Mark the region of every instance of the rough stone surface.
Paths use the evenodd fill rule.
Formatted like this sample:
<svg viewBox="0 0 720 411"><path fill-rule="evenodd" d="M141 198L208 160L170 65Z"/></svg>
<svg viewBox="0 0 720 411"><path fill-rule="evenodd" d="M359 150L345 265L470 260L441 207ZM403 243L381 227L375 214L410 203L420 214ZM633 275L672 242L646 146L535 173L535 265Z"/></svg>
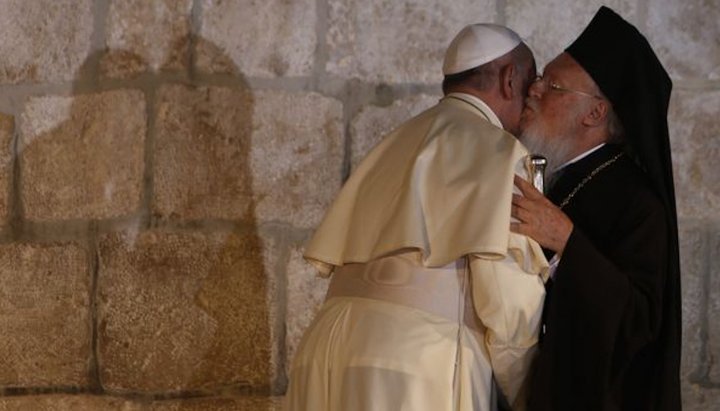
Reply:
<svg viewBox="0 0 720 411"><path fill-rule="evenodd" d="M253 172L253 190L256 200L256 215L260 221L277 220L287 222L299 228L315 228L340 187L343 149L342 104L338 101L313 93L257 92L253 121L251 168Z"/></svg>
<svg viewBox="0 0 720 411"><path fill-rule="evenodd" d="M437 103L440 97L422 94L409 97L401 100L397 100L387 107L365 106L352 121L350 130L352 141L351 158L353 170L375 145L380 142L385 135L400 125L405 121Z"/></svg>
<svg viewBox="0 0 720 411"><path fill-rule="evenodd" d="M288 279L286 325L286 371L288 370L294 356L303 333L310 324L323 303L329 283L328 279L320 278L317 274L317 270L302 258L303 247L292 248L289 262L286 270Z"/></svg>
<svg viewBox="0 0 720 411"><path fill-rule="evenodd" d="M702 372L702 335L705 293L705 280L707 275L709 251L706 232L701 225L681 224L679 231L681 264L682 316L682 333L683 337L681 367L681 376L686 379L697 373Z"/></svg>
<svg viewBox="0 0 720 411"><path fill-rule="evenodd" d="M188 63L190 23L190 13L193 0L159 0L155 1L139 0L112 0L106 24L106 45L108 50L101 62L102 71L107 75L113 77L122 77L145 71L173 70L182 69Z"/></svg>
<svg viewBox="0 0 720 411"><path fill-rule="evenodd" d="M145 411L148 409L141 404L122 399L117 398L86 395L58 395L46 395L11 397L0 397L0 411L112 411Z"/></svg>
<svg viewBox="0 0 720 411"><path fill-rule="evenodd" d="M682 386L682 393L683 411L712 411L720 409L720 389L704 387L699 385L683 383Z"/></svg>
<svg viewBox="0 0 720 411"><path fill-rule="evenodd" d="M10 187L12 179L13 159L12 150L13 136L15 124L14 117L0 113L0 226L4 226L7 222L9 210L9 203Z"/></svg>
<svg viewBox="0 0 720 411"><path fill-rule="evenodd" d="M407 0L396 1L376 0L361 2L350 0L329 0L328 29L326 33L326 41L328 48L328 59L325 69L331 74L347 78L359 78L366 81L439 84L442 79L442 62L447 46L460 29L471 22L482 21L495 21L495 1L488 0L478 1L467 0L422 2Z"/></svg>
<svg viewBox="0 0 720 411"><path fill-rule="evenodd" d="M88 370L91 353L91 331L89 314L90 288L90 276L86 251L70 243L50 245L26 244L2 245L0 251L0 328L4 331L0 343L0 385L22 387L69 386L82 386L88 383Z"/></svg>
<svg viewBox="0 0 720 411"><path fill-rule="evenodd" d="M709 294L707 315L709 327L708 350L709 363L710 363L709 377L711 381L715 386L720 388L720 262L717 257L720 250L720 232L716 230L712 237L711 246L711 265L709 273L710 277L708 290ZM720 397L717 402L720 403Z"/></svg>
<svg viewBox="0 0 720 411"><path fill-rule="evenodd" d="M661 61L665 63L666 67L673 78L694 78L719 80L720 75L720 27L717 23L720 19L720 4L716 1L695 1L679 2L671 0L648 0L648 38L655 49Z"/></svg>
<svg viewBox="0 0 720 411"><path fill-rule="evenodd" d="M146 128L145 103L142 93L135 91L113 91L73 97L37 97L29 100L23 113L20 140L18 148L22 174L22 184L21 191L25 217L31 220L76 219L81 218L109 218L133 212L138 208L141 195L144 161L144 141Z"/></svg>
<svg viewBox="0 0 720 411"><path fill-rule="evenodd" d="M213 72L238 72L247 76L272 77L301 76L308 75L312 72L317 44L316 31L316 1L310 0L225 1L219 0L202 0L202 21L200 33L201 38L197 45L197 64L201 70Z"/></svg>
<svg viewBox="0 0 720 411"><path fill-rule="evenodd" d="M109 389L154 392L216 388L235 385L267 387L274 380L278 357L274 323L276 316L276 282L271 270L277 259L275 242L262 239L257 233L233 234L168 233L152 231L139 234L130 233L106 235L100 243L100 273L98 297L99 335L98 348L102 384Z"/></svg>
<svg viewBox="0 0 720 411"><path fill-rule="evenodd" d="M232 88L208 87L192 87L177 85L165 86L158 91L156 111L154 165L154 210L164 216L174 216L193 219L202 218L235 218L254 219L254 200L252 188L253 173L249 164L254 98L244 83Z"/></svg>
<svg viewBox="0 0 720 411"><path fill-rule="evenodd" d="M69 81L74 80L77 70L81 67L89 53L91 36L93 29L92 0L0 0L0 36L0 54L4 56L0 62L0 83L11 83L57 81Z"/></svg>
<svg viewBox="0 0 720 411"><path fill-rule="evenodd" d="M134 401L106 396L80 395L45 395L10 397L0 397L0 411L281 411L282 397L249 397L227 398L202 398L175 400L167 400L150 402L137 400Z"/></svg>
<svg viewBox="0 0 720 411"><path fill-rule="evenodd" d="M720 122L717 121L717 112L716 107L720 106L720 91L689 91L679 90L674 92L671 98L668 122L670 131L677 204L679 216L698 218L720 218L720 168L716 167L716 160L720 155Z"/></svg>
<svg viewBox="0 0 720 411"><path fill-rule="evenodd" d="M252 93L243 87L233 88L169 86L160 90L156 126L154 204L155 211L165 217L243 219L252 223L257 221L280 220L304 227L316 225L339 186L342 158L342 108L338 101L313 93L297 94L273 92Z"/></svg>
<svg viewBox="0 0 720 411"><path fill-rule="evenodd" d="M588 24L601 5L605 5L613 9L624 18L633 24L637 24L636 17L638 0L594 0L578 2L563 1L548 3L529 0L519 0L515 1L507 1L505 9L507 18L507 26L515 30L528 43L535 55L539 72L553 58L571 44Z"/></svg>
<svg viewBox="0 0 720 411"><path fill-rule="evenodd" d="M209 410L220 411L280 411L282 408L282 397L247 397L243 398L224 399L220 398L204 399L195 399L175 401L166 401L153 403L150 411L205 411Z"/></svg>

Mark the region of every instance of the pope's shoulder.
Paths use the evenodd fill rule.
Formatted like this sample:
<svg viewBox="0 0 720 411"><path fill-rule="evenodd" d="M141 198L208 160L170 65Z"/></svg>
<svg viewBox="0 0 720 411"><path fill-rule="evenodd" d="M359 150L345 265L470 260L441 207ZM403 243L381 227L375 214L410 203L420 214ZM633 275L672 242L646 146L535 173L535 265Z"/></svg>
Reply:
<svg viewBox="0 0 720 411"><path fill-rule="evenodd" d="M470 141L481 142L485 145L491 144L498 150L508 149L512 151L516 149L524 150L524 146L512 134L492 123L485 114L475 107L463 101L454 101L450 99L443 99L437 104L412 119L406 124L410 127L421 124L427 128L427 137L434 138L441 137L445 139L466 139Z"/></svg>

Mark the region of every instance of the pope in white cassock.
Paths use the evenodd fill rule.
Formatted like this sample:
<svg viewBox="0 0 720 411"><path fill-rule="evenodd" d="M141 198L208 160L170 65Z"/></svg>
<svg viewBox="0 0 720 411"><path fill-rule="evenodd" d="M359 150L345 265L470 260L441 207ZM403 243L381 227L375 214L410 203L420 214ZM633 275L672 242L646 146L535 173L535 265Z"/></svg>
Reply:
<svg viewBox="0 0 720 411"><path fill-rule="evenodd" d="M324 305L304 335L290 370L285 409L296 411L394 411L493 410L504 400L515 409L524 409L523 385L537 342L548 262L535 241L509 231L514 174L527 179L526 150L514 137L527 93L536 73L533 55L515 32L494 24L473 24L460 31L447 50L443 67L443 98L435 106L404 123L376 146L351 175L307 246L305 258L317 267L321 276L332 276Z"/></svg>

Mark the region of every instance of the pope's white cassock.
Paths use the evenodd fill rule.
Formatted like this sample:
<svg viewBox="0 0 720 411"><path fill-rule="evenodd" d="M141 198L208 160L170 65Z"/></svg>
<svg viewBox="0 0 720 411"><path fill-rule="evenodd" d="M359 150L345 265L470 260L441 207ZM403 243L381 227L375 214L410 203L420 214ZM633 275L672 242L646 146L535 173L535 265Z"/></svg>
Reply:
<svg viewBox="0 0 720 411"><path fill-rule="evenodd" d="M391 411L496 410L499 391L515 409L523 408L522 387L537 341L548 265L539 246L532 239L509 232L514 174L527 178L525 148L511 135L504 131L496 115L479 99L468 94L452 93L384 138L363 161L344 186L306 248L305 258L317 267L322 276L333 276L325 303L305 334L290 369L286 406L287 410L326 411Z"/></svg>

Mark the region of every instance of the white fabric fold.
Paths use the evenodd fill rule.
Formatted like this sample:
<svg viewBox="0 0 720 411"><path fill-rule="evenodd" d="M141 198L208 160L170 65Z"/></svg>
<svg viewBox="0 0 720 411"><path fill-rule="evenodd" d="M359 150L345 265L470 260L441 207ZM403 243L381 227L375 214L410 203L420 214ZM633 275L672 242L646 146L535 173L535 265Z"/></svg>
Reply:
<svg viewBox="0 0 720 411"><path fill-rule="evenodd" d="M405 249L415 249L421 253L423 265L430 267L441 267L467 255L499 261L511 253L522 259L519 264L529 274L546 274L547 263L538 245L533 240L509 233L511 196L513 192L513 177L516 173L527 179L525 164L526 150L514 137L489 121L495 115L471 96L455 93L440 101L437 105L412 119L383 139L361 163L346 183L307 246L304 256L325 276L329 276L337 265L365 262Z"/></svg>

